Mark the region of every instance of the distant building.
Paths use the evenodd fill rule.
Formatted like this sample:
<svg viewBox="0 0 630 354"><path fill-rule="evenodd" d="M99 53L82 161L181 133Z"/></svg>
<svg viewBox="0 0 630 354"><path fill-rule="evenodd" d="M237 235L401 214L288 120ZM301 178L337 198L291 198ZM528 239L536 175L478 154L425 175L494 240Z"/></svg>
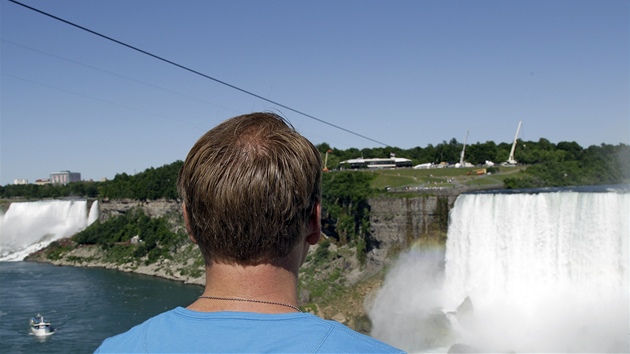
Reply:
<svg viewBox="0 0 630 354"><path fill-rule="evenodd" d="M352 159L340 162L341 168L349 168L354 169L363 168L376 169L393 168L397 168L412 167L412 160L404 158L398 158L393 156L389 158L374 158L364 159L362 158Z"/></svg>
<svg viewBox="0 0 630 354"><path fill-rule="evenodd" d="M53 184L60 184L64 185L71 182L77 182L81 181L81 174L77 172L64 171L60 171L60 172L51 173L50 176L50 182Z"/></svg>
<svg viewBox="0 0 630 354"><path fill-rule="evenodd" d="M36 185L40 185L51 184L50 179L37 179L35 182Z"/></svg>
<svg viewBox="0 0 630 354"><path fill-rule="evenodd" d="M26 179L14 179L14 180L13 184L16 185L24 185L28 184L28 180Z"/></svg>

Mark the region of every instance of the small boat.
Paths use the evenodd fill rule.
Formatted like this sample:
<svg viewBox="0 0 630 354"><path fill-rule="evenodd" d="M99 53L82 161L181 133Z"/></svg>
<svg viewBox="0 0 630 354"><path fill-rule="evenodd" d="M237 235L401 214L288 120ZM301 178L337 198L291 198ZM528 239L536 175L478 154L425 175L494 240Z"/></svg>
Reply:
<svg viewBox="0 0 630 354"><path fill-rule="evenodd" d="M36 314L38 315L30 319L30 324L31 330L34 336L46 336L50 335L54 333L54 329L52 327L50 322L45 321L43 316L40 314Z"/></svg>

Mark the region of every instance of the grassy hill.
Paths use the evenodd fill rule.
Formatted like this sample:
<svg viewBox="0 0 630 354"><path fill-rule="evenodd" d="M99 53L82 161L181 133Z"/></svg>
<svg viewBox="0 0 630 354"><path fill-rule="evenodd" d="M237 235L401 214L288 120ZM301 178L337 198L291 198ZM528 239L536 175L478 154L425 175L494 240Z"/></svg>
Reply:
<svg viewBox="0 0 630 354"><path fill-rule="evenodd" d="M469 187L495 187L500 188L503 184L504 179L510 177L526 168L526 166L500 166L490 170L491 172L479 175L477 173L480 167L460 168L442 168L420 169L398 169L376 170L369 172L378 175L373 180L371 186L376 189L399 189L419 187L426 188L440 187L445 188L466 186Z"/></svg>

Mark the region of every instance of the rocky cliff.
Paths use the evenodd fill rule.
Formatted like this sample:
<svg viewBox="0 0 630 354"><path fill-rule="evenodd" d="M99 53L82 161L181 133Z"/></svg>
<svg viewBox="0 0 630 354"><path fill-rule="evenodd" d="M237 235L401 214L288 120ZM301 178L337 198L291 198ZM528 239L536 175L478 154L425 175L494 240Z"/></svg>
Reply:
<svg viewBox="0 0 630 354"><path fill-rule="evenodd" d="M372 273L389 264L393 256L399 252L417 243L443 244L446 239L446 230L448 222L448 214L458 195L444 195L440 196L418 195L419 196L373 198L369 200L370 210L370 216L371 236L373 240L372 248L368 254L368 259L371 269L366 270Z"/></svg>
<svg viewBox="0 0 630 354"><path fill-rule="evenodd" d="M446 232L445 226L448 219L448 213L458 195L447 195L443 196L428 196L381 198L369 199L370 209L370 222L374 238L379 241L380 248L405 247L422 238L432 236L437 227Z"/></svg>
<svg viewBox="0 0 630 354"><path fill-rule="evenodd" d="M99 218L101 221L105 221L110 218L125 213L131 209L139 207L143 210L145 214L151 217L162 217L171 214L181 212L181 202L179 201L162 199L151 201L143 201L128 199L123 199L111 200L105 199L100 201L99 206Z"/></svg>
<svg viewBox="0 0 630 354"><path fill-rule="evenodd" d="M313 304L314 308L307 305L306 309L322 317L332 319L345 324L356 330L366 333L370 333L371 323L367 315L367 310L382 284L387 269L396 259L400 252L416 244L442 247L446 239L446 229L449 212L457 195L419 196L395 196L369 199L370 211L370 242L365 264L361 265L356 257L356 250L347 246L337 247L333 244L329 246L330 255L321 263L316 261L321 244L311 249L311 253L300 272L301 291L300 296L300 304ZM313 296L314 293L324 293L321 297Z"/></svg>
<svg viewBox="0 0 630 354"><path fill-rule="evenodd" d="M381 197L369 199L370 211L370 230L372 242L368 256L370 268L370 274L381 269L392 252L397 252L410 246L415 243L428 239L436 240L445 235L449 212L457 196L458 195L430 195ZM141 208L146 214L152 217L160 217L177 215L181 214L181 202L172 200L138 201L140 200L121 199L123 200L102 200L99 205L100 213L99 219L103 221L137 207Z"/></svg>
<svg viewBox="0 0 630 354"><path fill-rule="evenodd" d="M398 253L414 244L426 242L441 243L445 242L448 213L458 195L435 196L419 195L400 197L402 196L382 197L369 199L370 211L370 242L365 264L361 265L353 259L344 259L345 282L352 284L379 273L383 268L390 264ZM159 276L199 284L203 284L203 277L180 276L177 265L168 260L154 265L140 267L122 264L108 264L99 257L96 250L89 250L80 248L53 262L53 263L75 265L104 267ZM183 229L183 221L181 217L181 202L172 200L143 201L123 199L121 200L101 200L99 204L99 219L103 221L125 213L134 208L141 208L149 217L166 217L175 229ZM344 252L345 256L339 258L348 258L349 252ZM187 262L181 256L179 262ZM186 250L187 255L192 250Z"/></svg>

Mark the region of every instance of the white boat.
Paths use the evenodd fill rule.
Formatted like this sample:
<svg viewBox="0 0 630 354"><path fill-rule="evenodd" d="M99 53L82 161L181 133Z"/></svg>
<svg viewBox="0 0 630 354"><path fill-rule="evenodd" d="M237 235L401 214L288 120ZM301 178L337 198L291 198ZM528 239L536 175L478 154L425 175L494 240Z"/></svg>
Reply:
<svg viewBox="0 0 630 354"><path fill-rule="evenodd" d="M54 329L52 327L50 322L45 321L43 315L39 314L31 319L30 322L31 332L36 336L46 336L54 334Z"/></svg>

